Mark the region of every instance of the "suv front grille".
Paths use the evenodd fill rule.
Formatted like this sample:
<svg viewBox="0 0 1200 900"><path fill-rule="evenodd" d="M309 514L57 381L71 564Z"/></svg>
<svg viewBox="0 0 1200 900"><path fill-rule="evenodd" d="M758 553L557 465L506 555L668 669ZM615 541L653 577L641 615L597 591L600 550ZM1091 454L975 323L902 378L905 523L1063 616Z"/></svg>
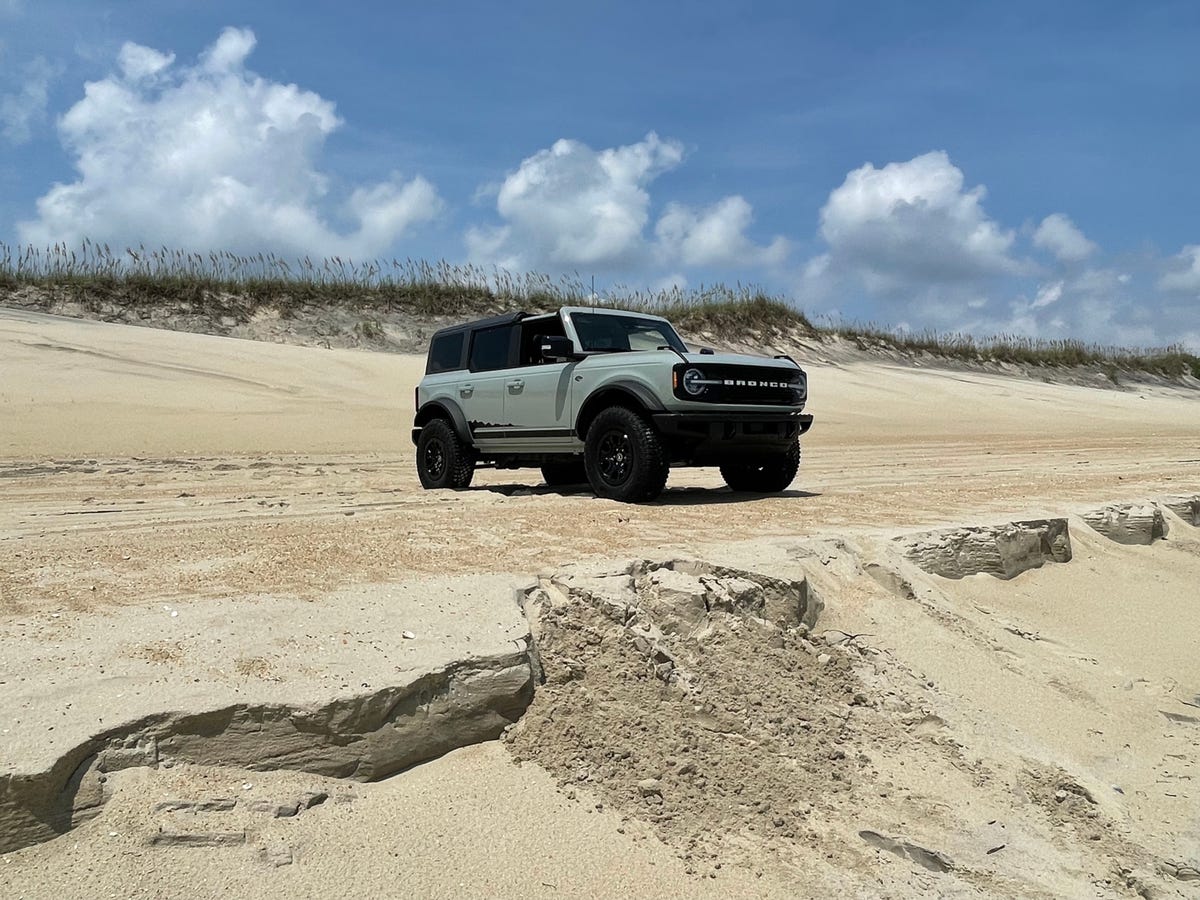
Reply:
<svg viewBox="0 0 1200 900"><path fill-rule="evenodd" d="M677 364L674 393L680 399L695 402L735 404L798 406L806 399L806 377L801 370L772 367L696 363L687 365ZM697 382L705 388L700 395L689 394L684 385L684 373L691 369L699 370L704 377Z"/></svg>

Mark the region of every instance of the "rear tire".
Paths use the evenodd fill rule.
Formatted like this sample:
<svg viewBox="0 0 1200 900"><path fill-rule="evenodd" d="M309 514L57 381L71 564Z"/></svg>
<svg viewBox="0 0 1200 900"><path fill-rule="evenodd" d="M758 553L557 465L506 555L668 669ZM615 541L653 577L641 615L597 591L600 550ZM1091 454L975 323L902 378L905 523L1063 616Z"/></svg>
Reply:
<svg viewBox="0 0 1200 900"><path fill-rule="evenodd" d="M588 484L588 478L584 462L580 459L567 462L548 463L540 468L546 485L553 487Z"/></svg>
<svg viewBox="0 0 1200 900"><path fill-rule="evenodd" d="M460 489L468 487L474 475L474 452L459 436L447 420L438 418L429 422L422 427L417 444L417 470L422 486L427 489Z"/></svg>
<svg viewBox="0 0 1200 900"><path fill-rule="evenodd" d="M669 471L669 462L658 434L641 415L625 407L609 407L598 414L590 426L586 435L584 460L588 480L598 496L625 502L640 502L652 500L663 491Z"/></svg>
<svg viewBox="0 0 1200 900"><path fill-rule="evenodd" d="M792 482L797 474L800 458L800 449L798 439L782 452L763 456L751 461L724 465L720 467L721 474L727 485L734 491L758 493L777 493L786 489Z"/></svg>

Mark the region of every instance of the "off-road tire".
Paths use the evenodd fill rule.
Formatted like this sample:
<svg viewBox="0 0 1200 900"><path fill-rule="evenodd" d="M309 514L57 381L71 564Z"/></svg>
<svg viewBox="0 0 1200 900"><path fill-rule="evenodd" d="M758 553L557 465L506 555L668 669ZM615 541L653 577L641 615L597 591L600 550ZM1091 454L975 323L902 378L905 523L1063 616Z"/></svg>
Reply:
<svg viewBox="0 0 1200 900"><path fill-rule="evenodd" d="M669 463L659 435L641 415L625 407L609 407L598 414L588 429L585 442L584 462L589 483L598 496L625 502L640 502L652 500L663 491L669 471Z"/></svg>
<svg viewBox="0 0 1200 900"><path fill-rule="evenodd" d="M759 493L777 493L786 489L794 479L797 473L800 459L800 449L798 439L788 446L786 451L762 456L752 461L720 466L721 474L727 485L734 491Z"/></svg>
<svg viewBox="0 0 1200 900"><path fill-rule="evenodd" d="M588 484L588 478L584 461L581 459L568 462L554 463L549 463L541 467L541 472L546 485L553 487Z"/></svg>
<svg viewBox="0 0 1200 900"><path fill-rule="evenodd" d="M443 488L460 489L468 487L474 475L474 452L457 434L450 422L438 417L423 426L417 442L416 459L419 478L423 487L427 489L439 489Z"/></svg>

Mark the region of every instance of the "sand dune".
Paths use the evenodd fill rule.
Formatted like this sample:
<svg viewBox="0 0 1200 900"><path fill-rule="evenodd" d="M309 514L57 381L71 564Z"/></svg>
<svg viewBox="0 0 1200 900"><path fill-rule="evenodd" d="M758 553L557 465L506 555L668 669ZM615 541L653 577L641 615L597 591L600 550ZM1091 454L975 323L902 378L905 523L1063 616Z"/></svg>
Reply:
<svg viewBox="0 0 1200 900"><path fill-rule="evenodd" d="M468 492L421 492L407 432L421 358L294 347L0 311L0 632L7 648L0 706L0 816L13 836L36 783L72 792L32 845L0 856L0 891L15 896L373 895L450 896L912 896L1186 896L1200 878L1200 818L1194 781L1200 753L1200 529L1161 497L1200 495L1200 397L1175 389L1108 390L876 363L807 362L815 423L794 489L773 499L731 495L711 470L676 470L660 502L634 508L538 486L537 472L483 472ZM357 731L343 772L319 747L349 740L328 722L301 741L272 723L307 722L418 680L450 660L499 657L512 630L514 654L536 647L527 712L501 739L465 748L385 781L366 783L382 742L421 716L464 722L455 684L411 707L396 702ZM932 573L910 544L956 555L951 575L972 570L955 528L996 525L1005 548L974 542L995 560L963 578ZM1163 525L1138 546L1101 535L1104 503L1131 504ZM1004 566L1041 539L1009 522L1061 516L1070 550ZM281 772L221 764L221 754L259 753ZM320 793L327 798L282 817L271 811ZM206 708L233 710L221 726Z"/></svg>

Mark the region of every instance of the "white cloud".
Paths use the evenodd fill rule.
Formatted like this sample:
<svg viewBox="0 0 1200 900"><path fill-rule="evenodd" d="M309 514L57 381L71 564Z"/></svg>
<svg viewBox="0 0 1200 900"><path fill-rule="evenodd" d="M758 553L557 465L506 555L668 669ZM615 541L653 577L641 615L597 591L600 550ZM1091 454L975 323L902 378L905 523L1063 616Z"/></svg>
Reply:
<svg viewBox="0 0 1200 900"><path fill-rule="evenodd" d="M817 282L826 278L829 273L832 262L831 257L829 253L823 253L808 260L805 264L803 268L802 276L805 281L813 282Z"/></svg>
<svg viewBox="0 0 1200 900"><path fill-rule="evenodd" d="M173 63L175 58L174 54L165 54L151 48L130 42L126 42L121 48L118 59L119 64L126 79L134 81L155 75L168 67Z"/></svg>
<svg viewBox="0 0 1200 900"><path fill-rule="evenodd" d="M1079 265L1099 250L1064 213L1047 216L1030 236L1033 244L1054 256L1044 264L1036 264L1015 254L1015 232L990 219L982 207L983 187L965 188L963 176L944 153L936 152L878 168L867 165L849 173L821 210L820 233L828 247L805 262L794 284L798 298L809 310L838 309L834 316L886 321L900 318L921 328L981 335L1016 334L1049 339L1071 339L1122 346L1161 346L1181 341L1195 351L1200 291L1200 244L1185 246L1164 274L1161 258L1128 256L1122 265Z"/></svg>
<svg viewBox="0 0 1200 900"><path fill-rule="evenodd" d="M1128 273L1112 268L1090 268L1055 281L1039 285L1032 299L1019 295L1002 304L994 304L991 310L962 326L976 334L1016 334L1045 339L1068 339L1114 346L1138 347L1163 346L1177 340L1175 326L1181 318L1179 311L1158 303L1146 303L1141 292L1130 289L1131 279Z"/></svg>
<svg viewBox="0 0 1200 900"><path fill-rule="evenodd" d="M1098 249L1096 244L1089 240L1065 214L1056 213L1046 217L1039 225L1033 236L1033 241L1036 246L1049 251L1061 262L1070 263L1084 260Z"/></svg>
<svg viewBox="0 0 1200 900"><path fill-rule="evenodd" d="M1060 280L1040 286L1030 308L1037 309L1052 305L1062 298L1064 289L1064 282Z"/></svg>
<svg viewBox="0 0 1200 900"><path fill-rule="evenodd" d="M45 119L50 85L59 73L59 69L42 57L37 57L23 68L20 86L14 91L0 95L0 131L6 140L13 144L23 144L31 138L33 127Z"/></svg>
<svg viewBox="0 0 1200 900"><path fill-rule="evenodd" d="M981 205L987 191L981 185L965 191L963 173L951 163L945 151L934 151L905 162L892 162L879 169L868 163L848 174L842 185L832 191L820 214L820 233L829 246L828 260L822 267L862 278L870 293L906 293L925 288L968 283L993 275L1017 273L1027 268L1010 255L1015 235L988 218Z"/></svg>
<svg viewBox="0 0 1200 900"><path fill-rule="evenodd" d="M1175 293L1200 295L1200 245L1187 245L1182 248L1181 252L1174 257L1172 270L1161 276L1158 282L1159 289Z"/></svg>
<svg viewBox="0 0 1200 900"><path fill-rule="evenodd" d="M676 290L686 290L688 286L688 280L684 274L679 272L675 272L660 278L651 283L649 287L652 291L665 292Z"/></svg>
<svg viewBox="0 0 1200 900"><path fill-rule="evenodd" d="M578 141L563 139L527 158L502 182L497 195L497 209L505 224L495 228L472 228L466 235L471 255L511 269L582 266L628 266L642 250L642 232L648 220L650 199L645 187L661 173L677 166L683 158L683 146L650 133L640 143L597 151Z"/></svg>
<svg viewBox="0 0 1200 900"><path fill-rule="evenodd" d="M651 218L650 184L661 174L678 166L684 158L682 145L651 132L639 143L596 151L579 141L563 139L529 157L494 190L501 226L469 228L465 238L472 258L515 270L573 268L636 270L654 266L668 269L680 266L758 266L779 264L788 251L787 243L780 237L765 247L754 244L744 233L754 219L751 205L741 196L729 196L700 211L677 203L669 204L655 227L653 241L645 234Z"/></svg>
<svg viewBox="0 0 1200 900"><path fill-rule="evenodd" d="M706 209L697 211L678 203L670 203L656 225L655 232L662 253L668 258L692 266L775 266L783 262L789 250L787 240L778 236L766 247L755 245L745 234L753 219L752 207L743 197L735 195L724 198Z"/></svg>
<svg viewBox="0 0 1200 900"><path fill-rule="evenodd" d="M20 240L40 245L61 241L74 245L85 237L118 245L144 243L199 250L222 248L362 258L387 253L400 236L437 215L443 205L433 185L418 176L407 181L396 175L382 183L359 187L340 205L329 199L327 180L314 163L327 137L341 125L332 102L295 85L272 82L244 68L256 40L250 30L226 29L195 66L176 67L170 54L127 43L118 56L119 72L86 85L84 96L58 122L63 145L74 155L79 178L71 184L55 184L37 203L38 218L18 224ZM351 227L338 229L329 223L327 208L335 210Z"/></svg>
<svg viewBox="0 0 1200 900"><path fill-rule="evenodd" d="M257 43L255 35L248 29L226 28L218 38L216 42L204 51L201 57L202 66L207 72L218 75L239 72Z"/></svg>

